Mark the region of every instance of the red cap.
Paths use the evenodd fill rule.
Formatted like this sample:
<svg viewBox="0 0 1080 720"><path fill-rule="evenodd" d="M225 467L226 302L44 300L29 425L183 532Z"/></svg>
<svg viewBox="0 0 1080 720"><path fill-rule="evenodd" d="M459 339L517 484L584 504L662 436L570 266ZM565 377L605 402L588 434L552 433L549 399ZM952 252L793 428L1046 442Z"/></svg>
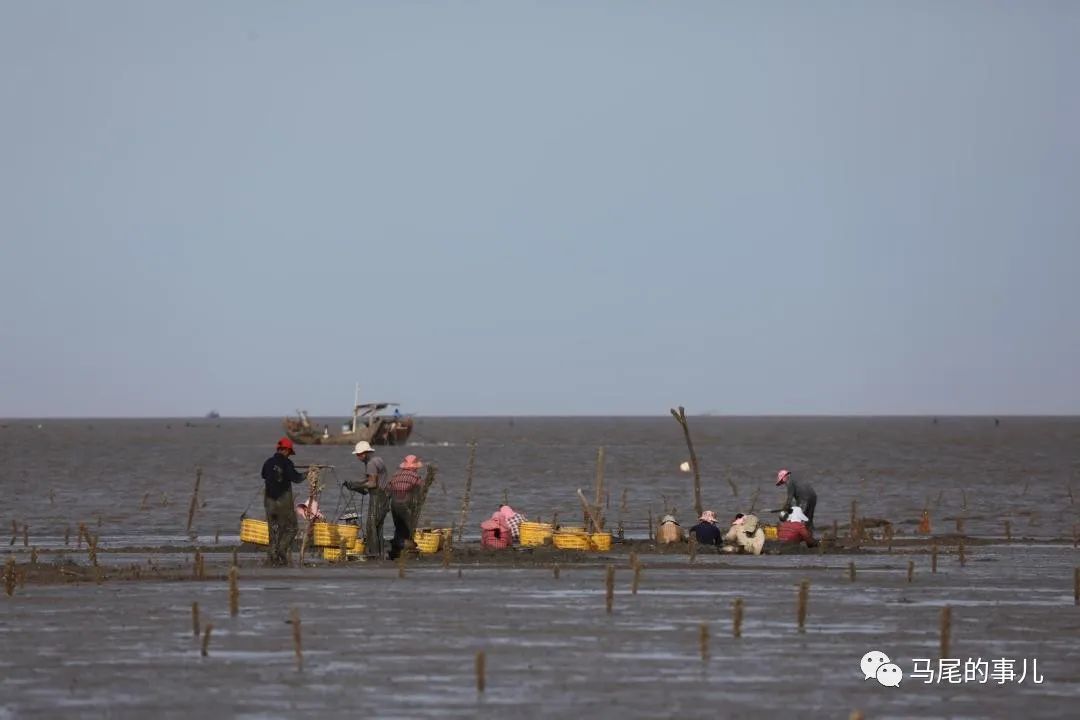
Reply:
<svg viewBox="0 0 1080 720"><path fill-rule="evenodd" d="M293 443L288 437L282 437L277 444L277 449L279 450L283 449L287 450L289 455L294 455L295 453Z"/></svg>

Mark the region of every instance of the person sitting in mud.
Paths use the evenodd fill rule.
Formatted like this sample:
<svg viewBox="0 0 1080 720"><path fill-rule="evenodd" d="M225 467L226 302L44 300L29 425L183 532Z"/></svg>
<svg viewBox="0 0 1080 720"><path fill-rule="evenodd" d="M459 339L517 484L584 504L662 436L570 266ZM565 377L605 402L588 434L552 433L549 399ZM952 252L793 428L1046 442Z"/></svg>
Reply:
<svg viewBox="0 0 1080 720"><path fill-rule="evenodd" d="M656 539L657 543L663 545L683 542L685 540L683 530L677 521L674 515L668 514L662 517L661 522L657 530Z"/></svg>
<svg viewBox="0 0 1080 720"><path fill-rule="evenodd" d="M512 542L516 543L520 541L520 524L528 519L521 513L504 504L500 507L498 512L505 520L511 534Z"/></svg>
<svg viewBox="0 0 1080 720"><path fill-rule="evenodd" d="M815 547L818 543L813 536L805 515L800 507L796 505L786 512L781 513L781 520L777 533L777 540L782 543L796 543L805 542L808 547Z"/></svg>
<svg viewBox="0 0 1080 720"><path fill-rule="evenodd" d="M765 538L764 531L761 527L757 516L750 514L745 515L740 513L736 515L729 529L723 538L725 542L724 551L760 555L764 546Z"/></svg>
<svg viewBox="0 0 1080 720"><path fill-rule="evenodd" d="M789 511L795 505L800 507L807 518L806 524L811 533L814 529L813 520L816 503L816 492L809 482L802 480L796 481L788 470L782 468L777 475L776 487L786 486L787 490L786 500L783 506L783 511Z"/></svg>
<svg viewBox="0 0 1080 720"><path fill-rule="evenodd" d="M691 536L695 537L698 543L704 545L720 546L722 544L723 534L717 525L717 518L715 512L706 509L699 518L699 523L692 527L689 532Z"/></svg>
<svg viewBox="0 0 1080 720"><path fill-rule="evenodd" d="M511 546L513 538L510 526L506 518L501 511L496 511L490 518L481 523L481 543L484 548L495 549L504 549Z"/></svg>

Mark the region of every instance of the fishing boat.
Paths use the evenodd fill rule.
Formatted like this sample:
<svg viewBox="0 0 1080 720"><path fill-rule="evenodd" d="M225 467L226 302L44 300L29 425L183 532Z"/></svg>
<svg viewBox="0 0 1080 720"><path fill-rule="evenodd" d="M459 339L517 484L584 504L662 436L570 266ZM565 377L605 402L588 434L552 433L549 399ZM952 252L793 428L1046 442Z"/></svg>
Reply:
<svg viewBox="0 0 1080 720"><path fill-rule="evenodd" d="M297 417L286 417L283 422L285 433L294 443L304 445L352 445L360 441L367 441L373 445L405 445L412 431L414 423L412 415L402 415L398 409L399 404L387 402L359 403L359 390L357 386L351 420L342 424L340 433L331 432L329 426L312 422L306 410L297 410ZM393 413L384 413L388 408L394 408Z"/></svg>

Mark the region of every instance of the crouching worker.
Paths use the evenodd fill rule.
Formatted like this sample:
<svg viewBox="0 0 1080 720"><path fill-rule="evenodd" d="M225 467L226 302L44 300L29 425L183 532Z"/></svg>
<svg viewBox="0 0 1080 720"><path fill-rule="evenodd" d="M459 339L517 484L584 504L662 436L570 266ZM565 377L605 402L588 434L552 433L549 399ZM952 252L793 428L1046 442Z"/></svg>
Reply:
<svg viewBox="0 0 1080 720"><path fill-rule="evenodd" d="M501 511L496 511L490 518L481 523L481 539L482 547L493 549L504 549L510 547L512 543L512 532L507 519Z"/></svg>
<svg viewBox="0 0 1080 720"><path fill-rule="evenodd" d="M781 514L781 521L777 533L777 540L782 543L796 543L805 542L808 547L814 547L818 544L808 526L808 519L799 506L795 505L787 512Z"/></svg>
<svg viewBox="0 0 1080 720"><path fill-rule="evenodd" d="M729 529L723 538L726 544L723 549L726 552L734 552L761 555L765 540L765 535L757 517L752 514L745 515L740 513L736 515Z"/></svg>
<svg viewBox="0 0 1080 720"><path fill-rule="evenodd" d="M695 537L698 543L703 545L720 546L722 543L723 534L717 525L717 518L715 512L708 510L703 512L699 519L699 523L692 527L689 532L691 536Z"/></svg>
<svg viewBox="0 0 1080 720"><path fill-rule="evenodd" d="M528 520L525 515L504 504L500 506L498 513L504 518L509 529L512 543L518 543L520 540L520 524Z"/></svg>
<svg viewBox="0 0 1080 720"><path fill-rule="evenodd" d="M676 519L674 515L668 514L662 517L661 522L657 530L656 539L657 543L663 545L683 542L685 540L683 531Z"/></svg>

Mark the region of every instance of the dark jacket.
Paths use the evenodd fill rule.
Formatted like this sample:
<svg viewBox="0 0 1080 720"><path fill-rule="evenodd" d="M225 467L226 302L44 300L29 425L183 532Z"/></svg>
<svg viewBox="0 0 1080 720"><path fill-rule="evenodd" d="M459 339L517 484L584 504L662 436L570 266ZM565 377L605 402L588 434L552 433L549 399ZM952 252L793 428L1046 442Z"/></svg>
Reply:
<svg viewBox="0 0 1080 720"><path fill-rule="evenodd" d="M276 452L272 457L266 460L263 466L261 475L265 482L265 494L267 498L276 499L291 491L291 484L303 483L304 477L296 470L291 458Z"/></svg>
<svg viewBox="0 0 1080 720"><path fill-rule="evenodd" d="M810 483L803 481L798 481L792 478L786 482L787 490L787 496L783 508L785 510L790 510L793 505L797 505L805 511L809 507L816 502L816 493Z"/></svg>
<svg viewBox="0 0 1080 720"><path fill-rule="evenodd" d="M701 521L690 529L690 534L695 535L698 543L705 545L713 545L718 546L722 544L723 533L715 523Z"/></svg>

